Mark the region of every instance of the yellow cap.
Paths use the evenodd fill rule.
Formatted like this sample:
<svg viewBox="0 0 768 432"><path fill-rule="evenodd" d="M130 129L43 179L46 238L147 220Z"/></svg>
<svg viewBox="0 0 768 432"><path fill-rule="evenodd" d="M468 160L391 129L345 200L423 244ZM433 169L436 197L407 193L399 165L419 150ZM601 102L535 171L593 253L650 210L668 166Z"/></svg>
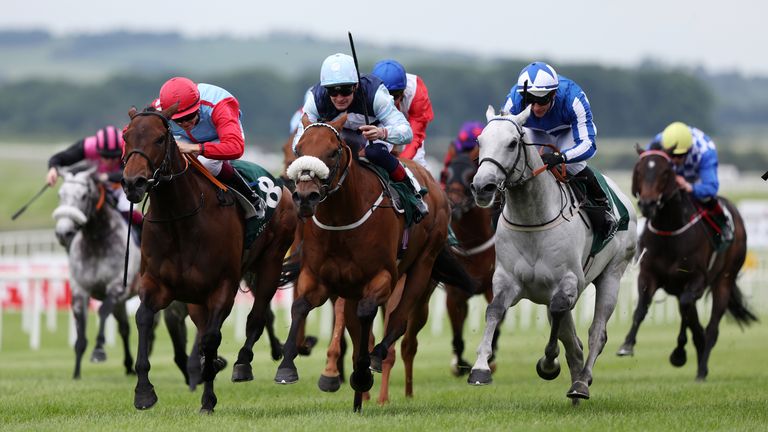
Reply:
<svg viewBox="0 0 768 432"><path fill-rule="evenodd" d="M684 123L680 122L673 122L665 128L662 134L661 143L663 148L674 155L682 155L687 153L691 149L693 139L690 127Z"/></svg>

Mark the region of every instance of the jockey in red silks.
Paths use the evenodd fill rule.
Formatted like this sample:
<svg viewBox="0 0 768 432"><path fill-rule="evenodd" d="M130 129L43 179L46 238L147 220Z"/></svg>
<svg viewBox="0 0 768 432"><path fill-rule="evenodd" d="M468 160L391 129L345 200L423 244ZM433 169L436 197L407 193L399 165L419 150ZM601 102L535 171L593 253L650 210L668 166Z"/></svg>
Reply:
<svg viewBox="0 0 768 432"><path fill-rule="evenodd" d="M478 121L468 121L463 124L455 140L450 143L449 147L444 159L444 166L440 175L440 181L444 190L448 175L448 167L453 159L457 154L470 152L478 146L477 138L482 132L484 125Z"/></svg>
<svg viewBox="0 0 768 432"><path fill-rule="evenodd" d="M403 147L399 146L394 149L395 154L403 158L411 159L428 169L425 157L425 145L426 129L429 123L434 119L434 115L427 88L421 77L406 72L404 67L397 61L389 59L380 61L373 67L372 74L381 79L394 100L395 105L403 114L410 124L412 129L413 137L412 141Z"/></svg>
<svg viewBox="0 0 768 432"><path fill-rule="evenodd" d="M170 127L181 153L196 155L198 159L215 177L247 198L254 206L258 218L264 217L266 208L263 199L251 189L247 182L232 166L228 161L240 158L244 152L244 133L240 119L241 115L239 103L235 97L223 88L203 83L197 84L185 77L174 77L165 82L159 91L159 98L152 103L157 110L164 110L178 103L177 112L171 116Z"/></svg>
<svg viewBox="0 0 768 432"><path fill-rule="evenodd" d="M46 183L50 186L54 186L58 178L57 167L69 166L84 160L92 161L97 166L98 180L109 185L105 188L115 204L116 209L121 212L126 220L131 219L133 225L140 228L143 218L141 212L137 210L130 212L130 203L127 199L120 184L122 177L122 170L121 157L124 145L121 128L110 125L96 131L94 135L86 137L76 142L69 147L51 156L48 162L49 169L46 178Z"/></svg>

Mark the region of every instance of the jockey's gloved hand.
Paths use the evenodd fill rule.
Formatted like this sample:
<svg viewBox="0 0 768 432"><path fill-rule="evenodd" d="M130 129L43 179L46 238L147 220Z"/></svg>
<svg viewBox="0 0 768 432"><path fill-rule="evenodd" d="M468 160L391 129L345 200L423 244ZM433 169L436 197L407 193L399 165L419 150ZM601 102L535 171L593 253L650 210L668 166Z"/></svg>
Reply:
<svg viewBox="0 0 768 432"><path fill-rule="evenodd" d="M544 164L547 168L551 168L558 165L565 163L566 160L564 155L559 152L553 152L549 153L545 153L540 156Z"/></svg>

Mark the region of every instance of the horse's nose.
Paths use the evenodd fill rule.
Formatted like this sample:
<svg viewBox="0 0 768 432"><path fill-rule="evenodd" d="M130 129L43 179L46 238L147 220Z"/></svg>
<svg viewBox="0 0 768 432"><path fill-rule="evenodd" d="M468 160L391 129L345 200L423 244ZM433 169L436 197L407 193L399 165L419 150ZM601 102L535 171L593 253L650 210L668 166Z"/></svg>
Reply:
<svg viewBox="0 0 768 432"><path fill-rule="evenodd" d="M147 178L143 176L136 176L134 177L123 177L121 184L126 194L128 200L134 203L139 203L146 192L149 182Z"/></svg>
<svg viewBox="0 0 768 432"><path fill-rule="evenodd" d="M648 217L652 217L655 212L656 206L655 201L646 199L639 199L638 202L638 206L643 216Z"/></svg>
<svg viewBox="0 0 768 432"><path fill-rule="evenodd" d="M314 190L307 193L303 193L295 190L292 194L292 198L300 216L305 217L312 215L316 207L321 202L321 194L317 191Z"/></svg>
<svg viewBox="0 0 768 432"><path fill-rule="evenodd" d="M69 230L56 230L55 234L60 245L67 249L68 249L75 234L75 229Z"/></svg>

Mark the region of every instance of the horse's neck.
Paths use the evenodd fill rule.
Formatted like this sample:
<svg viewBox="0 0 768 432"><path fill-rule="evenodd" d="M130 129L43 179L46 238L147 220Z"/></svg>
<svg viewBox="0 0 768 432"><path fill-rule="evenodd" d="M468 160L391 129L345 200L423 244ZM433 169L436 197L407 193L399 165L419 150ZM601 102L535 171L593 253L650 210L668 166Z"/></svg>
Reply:
<svg viewBox="0 0 768 432"><path fill-rule="evenodd" d="M83 227L83 236L90 239L102 240L115 233L117 225L122 219L118 212L105 204L99 209L94 210L93 214L90 215L86 223Z"/></svg>
<svg viewBox="0 0 768 432"><path fill-rule="evenodd" d="M683 196L682 192L675 197L665 202L663 206L658 211L656 215L651 221L654 228L665 231L673 231L680 228L689 222L696 210L691 200L687 197Z"/></svg>
<svg viewBox="0 0 768 432"><path fill-rule="evenodd" d="M376 175L354 162L350 165L348 174L341 187L327 197L316 209L316 216L325 224L338 226L345 225L355 222L367 212L382 192L382 188ZM333 187L337 186L334 182Z"/></svg>
<svg viewBox="0 0 768 432"><path fill-rule="evenodd" d="M569 203L570 195L564 193L557 181L551 173L544 172L532 178L521 185L507 189L504 213L513 223L524 225L535 225L544 223L558 216L564 205ZM525 175L533 175L527 170ZM529 154L529 159L536 157Z"/></svg>
<svg viewBox="0 0 768 432"><path fill-rule="evenodd" d="M493 228L491 222L491 210L474 206L462 216L460 220L453 222L452 227L457 239L462 247L467 248L471 248L482 244L493 236Z"/></svg>
<svg viewBox="0 0 768 432"><path fill-rule="evenodd" d="M182 214L187 213L192 209L200 205L200 197L204 190L202 182L208 181L203 175L197 172L194 168L190 167L185 173L175 177L170 181L161 183L154 187L150 193L150 208L152 219L172 219L178 217ZM182 168L174 167L175 172L179 172Z"/></svg>

